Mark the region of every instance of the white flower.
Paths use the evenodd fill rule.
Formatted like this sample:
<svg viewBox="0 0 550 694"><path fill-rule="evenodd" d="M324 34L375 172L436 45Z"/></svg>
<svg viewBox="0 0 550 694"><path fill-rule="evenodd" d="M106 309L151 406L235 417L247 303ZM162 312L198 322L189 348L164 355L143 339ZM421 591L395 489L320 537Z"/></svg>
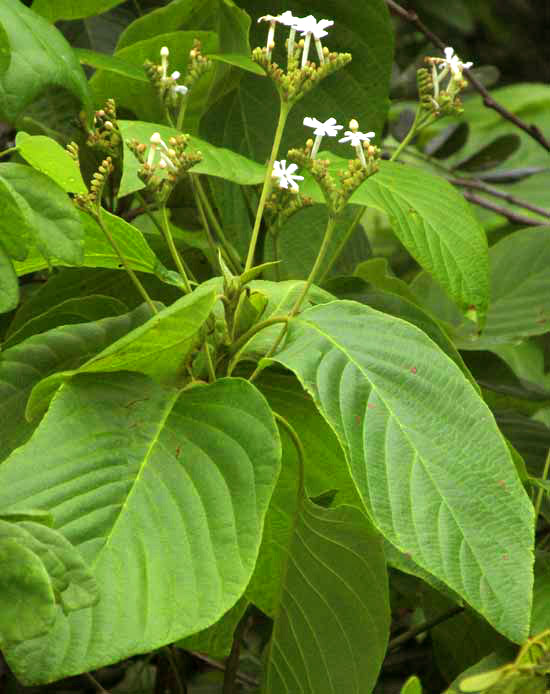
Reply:
<svg viewBox="0 0 550 694"><path fill-rule="evenodd" d="M307 127L315 128L314 133L316 137L309 158L314 159L317 153L323 137L328 136L332 137L337 135L339 130L344 126L336 124L336 120L333 116L323 123L318 120L317 118L305 117L303 123Z"/></svg>
<svg viewBox="0 0 550 694"><path fill-rule="evenodd" d="M167 145L163 140L159 132L154 132L150 138L150 147L147 159L147 165L153 166L156 152L159 147L163 150L168 153L170 151ZM161 160L165 158L161 150Z"/></svg>
<svg viewBox="0 0 550 694"><path fill-rule="evenodd" d="M296 163L292 163L287 167L285 159L280 161L274 161L274 164L272 174L272 178L279 178L279 187L287 189L290 187L297 192L299 188L295 181L304 179L304 177L296 174L295 173L298 167Z"/></svg>
<svg viewBox="0 0 550 694"><path fill-rule="evenodd" d="M277 21L281 24L292 27L296 28L298 24L302 21L302 19L293 15L291 11L287 10L282 14L278 16Z"/></svg>
<svg viewBox="0 0 550 694"><path fill-rule="evenodd" d="M320 39L329 34L324 29L334 24L333 20L322 19L318 21L312 14L306 17L298 20L295 27L305 37L301 65L302 69L306 65L308 58L310 44L312 35L314 38L319 58L320 64L324 64L325 60Z"/></svg>
<svg viewBox="0 0 550 694"><path fill-rule="evenodd" d="M162 75L162 79L166 79L167 73L168 61L169 51L168 47L164 46L160 50L161 59Z"/></svg>
<svg viewBox="0 0 550 694"><path fill-rule="evenodd" d="M375 137L375 133L371 131L367 133L364 133L360 131L350 130L345 132L345 137L339 139L339 143L349 142L351 146L356 147L361 147L361 142L366 141L369 145L371 139Z"/></svg>
<svg viewBox="0 0 550 694"><path fill-rule="evenodd" d="M305 117L303 123L305 126L315 128L314 133L317 136L335 136L339 133L337 131L343 128L343 126L336 124L336 119L332 117L328 119L323 123L318 120L317 118Z"/></svg>
<svg viewBox="0 0 550 694"><path fill-rule="evenodd" d="M468 69L472 67L474 63L470 62L463 63L452 47L447 47L444 49L445 59L441 61L439 66L441 70L450 70L453 77L456 78L462 78L462 73L464 69Z"/></svg>
<svg viewBox="0 0 550 694"><path fill-rule="evenodd" d="M297 29L301 34L303 36L307 36L307 34L313 35L314 39L320 39L329 34L325 29L333 25L334 21L325 19L317 20L311 14L306 17L298 20L297 25Z"/></svg>

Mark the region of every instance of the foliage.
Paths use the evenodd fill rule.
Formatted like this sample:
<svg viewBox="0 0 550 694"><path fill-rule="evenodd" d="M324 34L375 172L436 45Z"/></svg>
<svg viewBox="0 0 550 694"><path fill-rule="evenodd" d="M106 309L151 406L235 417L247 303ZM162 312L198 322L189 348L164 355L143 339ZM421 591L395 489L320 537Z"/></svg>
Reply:
<svg viewBox="0 0 550 694"><path fill-rule="evenodd" d="M11 128L0 158L0 649L13 675L23 685L40 686L123 662L124 677L111 691L262 692L266 694L368 694L383 685L384 658L430 631L429 646L440 680L410 670L401 680L402 692L544 692L549 671L550 389L546 367L550 331L547 168L550 92L547 86L514 84L484 92L483 75L447 48L392 74L395 28L387 6L411 23L417 20L392 2L344 3L328 0L295 3L294 13L329 17L335 24L290 16L281 2L210 0L135 3L139 16L118 0L86 2L5 0L0 9L0 117ZM474 9L456 0L447 15L432 11L433 20L465 33L472 32ZM416 75L414 96L405 83ZM482 95L467 91L468 77Z"/></svg>

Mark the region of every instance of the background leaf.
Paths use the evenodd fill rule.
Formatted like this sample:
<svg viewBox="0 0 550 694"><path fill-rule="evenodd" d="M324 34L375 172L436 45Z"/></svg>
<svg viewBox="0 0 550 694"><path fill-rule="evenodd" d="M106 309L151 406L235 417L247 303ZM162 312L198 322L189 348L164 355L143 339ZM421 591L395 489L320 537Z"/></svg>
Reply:
<svg viewBox="0 0 550 694"><path fill-rule="evenodd" d="M0 177L12 186L21 197L29 204L31 225L30 230L37 248L48 261L56 258L70 264L78 264L82 263L84 231L78 212L65 192L49 177L25 165L14 163L1 163L0 168Z"/></svg>
<svg viewBox="0 0 550 694"><path fill-rule="evenodd" d="M82 553L94 573L101 594L97 606L70 614L67 620L59 620L47 636L5 651L5 656L21 682L44 682L81 672L168 644L214 624L240 598L252 574L261 540L264 517L279 471L280 446L274 420L264 399L254 387L241 379L228 379L182 392L162 388L140 374L81 375L62 388L34 437L0 467L0 489L7 492L12 509L38 505L53 512L56 526ZM0 507L9 501L0 490Z"/></svg>
<svg viewBox="0 0 550 694"><path fill-rule="evenodd" d="M78 163L71 157L67 150L62 147L52 138L44 136L31 136L21 130L16 137L16 145L20 154L32 167L46 175L58 184L65 192L74 193L86 193L87 189L82 178Z"/></svg>
<svg viewBox="0 0 550 694"><path fill-rule="evenodd" d="M3 0L0 6L0 21L10 41L11 54L9 68L0 74L0 119L13 123L31 103L47 90L56 87L66 89L81 103L86 111L91 111L91 102L87 82L83 71L70 46L59 31L40 16L30 10L17 0Z"/></svg>
<svg viewBox="0 0 550 694"><path fill-rule="evenodd" d="M0 246L0 314L8 312L17 307L19 300L19 284L16 272L10 259L5 252L1 244Z"/></svg>
<svg viewBox="0 0 550 694"><path fill-rule="evenodd" d="M311 308L290 322L286 345L273 359L294 371L336 433L347 455L353 478L376 527L400 550L408 553L422 567L460 594L499 631L515 642L523 642L528 630L532 580L533 508L519 481L507 448L488 409L456 365L419 330L405 322L351 302L334 302Z"/></svg>
<svg viewBox="0 0 550 694"><path fill-rule="evenodd" d="M72 20L102 13L122 3L125 0L79 0L78 4L70 0L34 0L32 6L32 10L46 18L49 21L53 23L61 19Z"/></svg>

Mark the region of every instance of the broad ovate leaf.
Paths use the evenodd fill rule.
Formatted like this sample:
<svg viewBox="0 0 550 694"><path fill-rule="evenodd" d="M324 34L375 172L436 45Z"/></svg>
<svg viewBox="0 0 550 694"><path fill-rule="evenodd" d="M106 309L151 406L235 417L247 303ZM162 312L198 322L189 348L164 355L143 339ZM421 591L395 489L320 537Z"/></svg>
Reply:
<svg viewBox="0 0 550 694"><path fill-rule="evenodd" d="M34 100L53 88L62 88L71 94L87 111L91 111L91 101L86 77L69 44L58 30L18 0L3 0L0 4L0 23L9 42L10 56L8 65L0 73L0 119L13 123Z"/></svg>
<svg viewBox="0 0 550 694"><path fill-rule="evenodd" d="M19 300L19 281L11 260L6 253L2 245L0 243L0 314L10 311L17 307Z"/></svg>
<svg viewBox="0 0 550 694"><path fill-rule="evenodd" d="M528 635L533 577L533 509L518 477L508 449L489 410L459 368L423 332L409 323L353 302L339 301L310 308L290 321L285 347L272 358L294 372L337 434L344 449L355 484L376 527L401 551L410 554L416 563L454 590L510 640L522 642Z"/></svg>
<svg viewBox="0 0 550 694"><path fill-rule="evenodd" d="M148 652L202 630L218 621L240 598L252 575L260 544L266 511L279 473L280 443L272 413L257 388L242 379L223 379L210 386L201 386L183 391L163 388L142 374L127 373L79 375L60 390L35 435L0 467L0 508L8 504L14 509L40 506L54 514L55 526L82 554L97 582L100 594L98 605L63 616L59 614L52 630L45 636L3 651L15 675L25 683L42 683L90 670L139 653Z"/></svg>

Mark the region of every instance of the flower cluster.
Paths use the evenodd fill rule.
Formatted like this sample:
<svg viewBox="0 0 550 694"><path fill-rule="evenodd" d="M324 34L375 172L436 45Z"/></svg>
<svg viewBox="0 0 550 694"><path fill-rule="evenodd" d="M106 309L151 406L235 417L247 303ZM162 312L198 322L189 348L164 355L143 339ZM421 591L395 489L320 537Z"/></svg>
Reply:
<svg viewBox="0 0 550 694"><path fill-rule="evenodd" d="M122 141L118 131L116 109L115 103L113 99L108 99L104 107L95 112L93 120L93 129L88 133L87 142L88 146L97 148L113 157L118 157L121 152L120 146Z"/></svg>
<svg viewBox="0 0 550 694"><path fill-rule="evenodd" d="M435 57L426 57L425 61L431 66L431 72L425 69L418 70L417 78L420 101L424 109L438 115L444 115L461 111L461 104L458 95L467 85L467 81L463 78L463 70L472 68L473 62L462 62L451 46L444 49L445 58ZM443 82L447 77L449 78L444 89Z"/></svg>
<svg viewBox="0 0 550 694"><path fill-rule="evenodd" d="M162 201L166 200L177 182L188 170L202 159L201 152L185 152L190 137L186 135L179 135L175 137L170 137L167 144L158 132L154 132L151 136L149 142L149 149L144 143L140 143L135 139L128 142L128 146L142 165L138 172L139 176L150 190Z"/></svg>
<svg viewBox="0 0 550 694"><path fill-rule="evenodd" d="M279 15L265 15L257 21L269 23L266 47L253 49L252 59L262 66L273 81L284 102L294 103L323 79L351 61L350 53L334 53L322 45L321 39L328 35L326 29L335 23L331 20L325 19L317 20L312 14L302 18L294 16L289 10ZM287 73L276 63L272 62L272 52L275 46L275 31L278 24L288 27L290 31L287 43ZM318 64L309 60L310 47L313 39L315 44L318 58ZM300 34L300 39L296 41L296 33Z"/></svg>
<svg viewBox="0 0 550 694"><path fill-rule="evenodd" d="M89 192L85 194L78 194L74 196L74 202L76 206L85 211L96 218L98 217L104 188L107 180L114 170L113 162L111 157L106 157L100 165L98 171L93 174L91 179Z"/></svg>
<svg viewBox="0 0 550 694"><path fill-rule="evenodd" d="M376 169L375 161L379 155L378 149L371 145L371 139L375 137L375 133L371 131L366 133L359 131L359 123L353 118L349 124L349 130L345 131L344 137L338 140L342 143L348 143L355 149L360 167L365 171L365 177L372 174ZM311 161L315 160L322 139L326 136L333 137L338 135L338 131L342 129L342 125L337 124L336 119L332 117L323 122L313 117L306 117L303 122L305 126L314 129L315 141L309 139L304 150L292 150L296 152L303 152ZM278 180L279 187L298 193L299 187L296 181L303 180L303 176L296 174L297 166L294 162L287 166L286 160L274 161L272 177ZM357 166L354 165L354 176Z"/></svg>
<svg viewBox="0 0 550 694"><path fill-rule="evenodd" d="M155 64L149 61L144 64L146 72L150 80L158 94L162 102L171 107L176 107L181 99L188 93L188 86L178 84L178 81L181 77L181 73L177 70L168 75L168 66L169 50L167 46L163 46L160 50L160 56L161 60L160 64Z"/></svg>

